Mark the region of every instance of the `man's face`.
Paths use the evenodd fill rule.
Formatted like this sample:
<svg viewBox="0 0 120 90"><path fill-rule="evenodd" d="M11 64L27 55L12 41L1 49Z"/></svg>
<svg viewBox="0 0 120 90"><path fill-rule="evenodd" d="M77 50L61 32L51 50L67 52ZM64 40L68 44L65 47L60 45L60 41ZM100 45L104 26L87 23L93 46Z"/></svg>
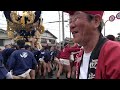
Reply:
<svg viewBox="0 0 120 90"><path fill-rule="evenodd" d="M70 31L72 32L73 36L73 41L76 43L83 44L81 43L86 43L90 40L95 29L94 21L93 20L91 21L88 20L88 17L86 13L80 11L76 11L73 15L70 15Z"/></svg>

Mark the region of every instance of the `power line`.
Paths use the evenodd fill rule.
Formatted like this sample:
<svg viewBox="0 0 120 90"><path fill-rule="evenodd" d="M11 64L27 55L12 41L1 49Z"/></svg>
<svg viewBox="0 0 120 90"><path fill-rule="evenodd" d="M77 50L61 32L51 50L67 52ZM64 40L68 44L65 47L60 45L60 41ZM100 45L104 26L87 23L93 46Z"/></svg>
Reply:
<svg viewBox="0 0 120 90"><path fill-rule="evenodd" d="M50 22L46 22L43 24L50 23L54 23L61 22L63 21L52 21ZM64 20L64 22L68 22L70 20Z"/></svg>

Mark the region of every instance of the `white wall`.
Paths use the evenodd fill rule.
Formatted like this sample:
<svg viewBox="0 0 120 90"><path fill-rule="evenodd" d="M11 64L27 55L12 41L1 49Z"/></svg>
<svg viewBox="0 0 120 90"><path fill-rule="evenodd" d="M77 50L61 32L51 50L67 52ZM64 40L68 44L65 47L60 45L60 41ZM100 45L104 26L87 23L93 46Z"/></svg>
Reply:
<svg viewBox="0 0 120 90"><path fill-rule="evenodd" d="M4 40L4 45L11 44L11 41L9 40Z"/></svg>
<svg viewBox="0 0 120 90"><path fill-rule="evenodd" d="M0 33L0 39L4 38L8 38L7 34L5 33Z"/></svg>
<svg viewBox="0 0 120 90"><path fill-rule="evenodd" d="M43 32L42 37L46 37L50 39L54 39L52 35L48 33L44 33Z"/></svg>
<svg viewBox="0 0 120 90"><path fill-rule="evenodd" d="M5 47L4 47L6 45L11 44L11 41L9 40L4 40L4 44L5 45L3 46L1 46L0 47L1 49L5 49Z"/></svg>

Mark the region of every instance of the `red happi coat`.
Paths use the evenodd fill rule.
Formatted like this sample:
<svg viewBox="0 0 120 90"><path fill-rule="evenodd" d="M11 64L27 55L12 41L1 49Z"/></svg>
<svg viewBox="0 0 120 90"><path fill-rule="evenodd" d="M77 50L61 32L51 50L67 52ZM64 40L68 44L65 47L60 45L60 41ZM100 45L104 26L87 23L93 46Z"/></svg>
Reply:
<svg viewBox="0 0 120 90"><path fill-rule="evenodd" d="M113 41L107 40L102 46L100 50L100 52L98 56L98 59L95 71L95 77L90 79L120 79L120 43ZM83 50L81 50L81 51L77 56L78 62L77 60L76 67L76 78L79 79L80 69L81 62L82 60Z"/></svg>
<svg viewBox="0 0 120 90"><path fill-rule="evenodd" d="M80 51L80 48L76 47L72 47L64 46L66 47L62 50L60 52L59 58L66 59L70 60L68 59L70 59L71 52L75 52Z"/></svg>

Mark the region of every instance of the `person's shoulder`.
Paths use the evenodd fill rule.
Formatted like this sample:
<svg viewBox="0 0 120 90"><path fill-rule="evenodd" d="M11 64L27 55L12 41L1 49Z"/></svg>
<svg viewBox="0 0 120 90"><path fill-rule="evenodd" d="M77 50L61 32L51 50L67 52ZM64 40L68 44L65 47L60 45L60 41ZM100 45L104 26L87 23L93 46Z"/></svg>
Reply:
<svg viewBox="0 0 120 90"><path fill-rule="evenodd" d="M14 56L18 55L19 51L17 50L13 50L15 51L12 51L8 53L10 56Z"/></svg>
<svg viewBox="0 0 120 90"><path fill-rule="evenodd" d="M9 48L5 48L5 49L2 50L4 51L9 50L7 49Z"/></svg>
<svg viewBox="0 0 120 90"><path fill-rule="evenodd" d="M116 47L120 47L120 42L116 41L114 41L108 40L105 44L105 46Z"/></svg>
<svg viewBox="0 0 120 90"><path fill-rule="evenodd" d="M20 49L19 50L15 50L14 53L18 53L27 52L26 50Z"/></svg>
<svg viewBox="0 0 120 90"><path fill-rule="evenodd" d="M33 53L33 52L29 50L24 50L26 52L34 54Z"/></svg>
<svg viewBox="0 0 120 90"><path fill-rule="evenodd" d="M12 53L17 53L22 52L20 50L16 50Z"/></svg>
<svg viewBox="0 0 120 90"><path fill-rule="evenodd" d="M2 52L5 52L10 50L10 48L5 48L5 50L4 48Z"/></svg>
<svg viewBox="0 0 120 90"><path fill-rule="evenodd" d="M105 43L102 48L102 50L106 52L106 51L110 52L108 51L114 51L114 50L118 51L119 50L120 52L120 43L116 41L107 40L109 41L105 42Z"/></svg>

